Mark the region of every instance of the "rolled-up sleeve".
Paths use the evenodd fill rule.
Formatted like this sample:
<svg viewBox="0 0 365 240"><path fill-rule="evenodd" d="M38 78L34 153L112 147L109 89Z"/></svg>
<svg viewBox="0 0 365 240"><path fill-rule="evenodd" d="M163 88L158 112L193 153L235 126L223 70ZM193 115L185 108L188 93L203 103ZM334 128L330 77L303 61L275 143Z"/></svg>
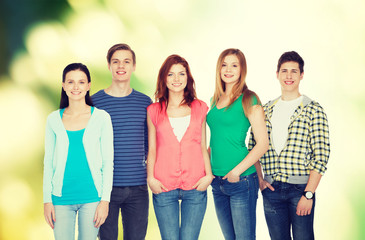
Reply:
<svg viewBox="0 0 365 240"><path fill-rule="evenodd" d="M310 142L312 153L311 160L309 164L309 169L314 170L323 175L327 169L326 165L327 165L329 159L330 153L330 149L329 130L327 117L322 108L319 108L313 115L311 120L310 131Z"/></svg>

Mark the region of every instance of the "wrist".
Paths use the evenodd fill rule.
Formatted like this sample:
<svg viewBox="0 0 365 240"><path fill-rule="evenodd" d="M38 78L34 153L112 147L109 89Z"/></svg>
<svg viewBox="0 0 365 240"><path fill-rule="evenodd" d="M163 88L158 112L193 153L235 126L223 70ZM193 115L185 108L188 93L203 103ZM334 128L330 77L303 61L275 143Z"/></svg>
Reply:
<svg viewBox="0 0 365 240"><path fill-rule="evenodd" d="M312 200L314 198L315 194L314 192L309 191L305 191L304 190L303 195L307 200Z"/></svg>

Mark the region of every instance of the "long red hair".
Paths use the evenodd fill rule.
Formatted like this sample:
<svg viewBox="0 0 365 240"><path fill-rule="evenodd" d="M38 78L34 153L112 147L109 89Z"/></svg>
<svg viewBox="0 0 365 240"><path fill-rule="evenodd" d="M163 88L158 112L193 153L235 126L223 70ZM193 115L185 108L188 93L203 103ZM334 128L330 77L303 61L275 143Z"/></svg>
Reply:
<svg viewBox="0 0 365 240"><path fill-rule="evenodd" d="M181 64L185 68L187 76L187 84L184 90L184 98L181 103L181 105L186 104L190 107L192 102L196 99L195 83L190 70L188 63L185 59L178 55L174 54L169 56L164 62L161 67L158 76L156 89L155 96L155 101L160 103L162 108L162 104L165 103L167 108L168 105L169 91L166 84L167 76L172 66L176 64Z"/></svg>

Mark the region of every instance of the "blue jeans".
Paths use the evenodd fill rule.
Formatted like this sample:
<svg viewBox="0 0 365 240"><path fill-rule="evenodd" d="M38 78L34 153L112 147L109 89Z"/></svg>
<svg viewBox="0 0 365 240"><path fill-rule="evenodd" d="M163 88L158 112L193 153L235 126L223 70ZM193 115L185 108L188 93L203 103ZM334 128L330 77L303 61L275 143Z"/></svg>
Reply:
<svg viewBox="0 0 365 240"><path fill-rule="evenodd" d="M310 215L304 216L298 216L296 213L296 207L305 189L306 184L292 184L280 182L273 182L272 185L275 189L275 191L271 191L268 187L262 191L265 216L269 231L270 236L272 240L290 240L291 238L290 228L292 227L292 232L294 240L313 240L314 238L313 224L315 200L313 198L313 206Z"/></svg>
<svg viewBox="0 0 365 240"><path fill-rule="evenodd" d="M167 192L163 192L159 194L153 194L153 204L157 221L158 223L162 240L196 240L198 239L203 219L205 214L207 203L207 191L199 191L195 189L187 190L176 189ZM181 200L181 225L179 222L180 208L179 200Z"/></svg>
<svg viewBox="0 0 365 240"><path fill-rule="evenodd" d="M94 221L95 212L99 202L94 202L92 203L79 204L69 205L54 205L56 221L54 223L54 236L56 240L66 240L75 239L75 228L76 216L78 213L78 240L89 240L96 239L99 229L94 227Z"/></svg>
<svg viewBox="0 0 365 240"><path fill-rule="evenodd" d="M215 176L211 184L214 200L216 212L221 229L226 240L237 240L256 239L256 207L258 195L258 189L259 187L257 173L254 173L247 176L240 176L240 181L233 183L229 182L227 179L223 180L221 176Z"/></svg>
<svg viewBox="0 0 365 240"><path fill-rule="evenodd" d="M118 240L118 227L119 213L121 210L123 227L123 240L141 240L145 239L147 229L148 219L149 198L147 185L140 185L142 186L120 187L113 187L112 189L108 216L104 224L100 228L99 238L102 240Z"/></svg>

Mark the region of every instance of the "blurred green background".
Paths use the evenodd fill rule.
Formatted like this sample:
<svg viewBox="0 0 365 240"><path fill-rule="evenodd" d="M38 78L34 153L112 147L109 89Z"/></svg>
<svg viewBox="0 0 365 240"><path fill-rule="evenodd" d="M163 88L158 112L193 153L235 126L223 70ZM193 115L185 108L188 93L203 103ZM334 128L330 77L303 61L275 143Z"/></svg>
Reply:
<svg viewBox="0 0 365 240"><path fill-rule="evenodd" d="M245 53L248 64L248 87L257 92L264 103L280 94L280 88L275 75L277 60L284 51L295 50L301 54L305 61L305 74L301 86L301 92L319 101L326 111L329 119L332 149L328 170L318 187L315 220L316 239L365 239L365 210L363 184L365 166L363 152L365 88L364 74L365 58L365 2L361 0L341 1L337 0L309 1L278 0L274 1L170 0L134 0L1 0L0 5L0 192L0 239L9 240L19 239L34 240L53 238L52 230L43 219L42 184L44 131L46 116L58 107L61 88L61 76L63 68L70 62L82 62L89 67L92 77L92 93L109 85L112 78L107 69L106 52L114 43L126 42L135 50L137 57L137 68L132 81L133 87L152 97L159 68L166 57L171 54L179 54L188 60L196 82L198 97L208 102L214 91L215 66L219 53L229 47L239 48ZM212 197L210 192L208 207L199 239L223 239L215 214ZM258 201L257 222L257 239L269 239L262 208L261 195ZM160 239L157 225L151 203L150 219L147 239Z"/></svg>

